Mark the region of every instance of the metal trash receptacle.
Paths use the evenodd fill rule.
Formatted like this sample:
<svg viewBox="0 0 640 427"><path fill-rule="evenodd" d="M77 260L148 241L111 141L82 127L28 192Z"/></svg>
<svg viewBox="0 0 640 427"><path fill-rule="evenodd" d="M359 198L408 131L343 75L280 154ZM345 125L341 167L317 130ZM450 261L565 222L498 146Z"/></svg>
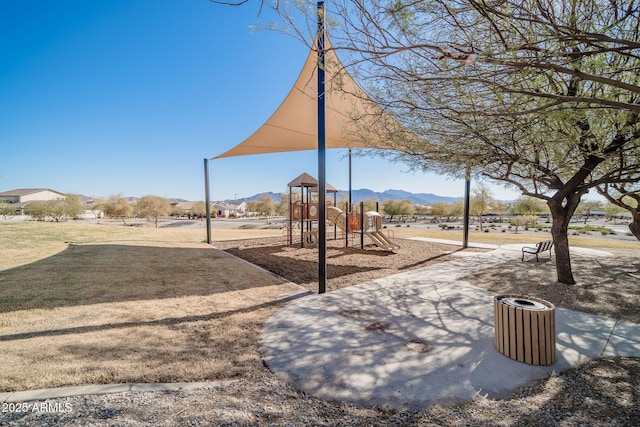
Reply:
<svg viewBox="0 0 640 427"><path fill-rule="evenodd" d="M495 346L498 351L511 359L534 365L552 365L556 360L555 306L551 303L539 298L514 295L499 295L494 298Z"/></svg>

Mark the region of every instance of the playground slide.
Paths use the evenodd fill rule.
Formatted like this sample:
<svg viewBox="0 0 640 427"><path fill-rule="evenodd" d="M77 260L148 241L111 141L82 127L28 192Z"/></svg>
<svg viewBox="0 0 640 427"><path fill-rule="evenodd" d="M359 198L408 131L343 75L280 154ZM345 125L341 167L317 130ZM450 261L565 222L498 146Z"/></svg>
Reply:
<svg viewBox="0 0 640 427"><path fill-rule="evenodd" d="M366 232L365 234L379 247L383 249L391 251L400 248L400 246L396 244L392 241L386 236L382 233L378 231L372 232Z"/></svg>
<svg viewBox="0 0 640 427"><path fill-rule="evenodd" d="M346 228L346 215L344 211L336 207L328 207L326 213L327 218L330 222L334 224L344 232Z"/></svg>
<svg viewBox="0 0 640 427"><path fill-rule="evenodd" d="M378 231L364 233L373 241L375 245L385 250L392 250L400 248L386 236L382 233ZM346 213L337 207L327 207L327 219L332 223L345 232L346 226Z"/></svg>

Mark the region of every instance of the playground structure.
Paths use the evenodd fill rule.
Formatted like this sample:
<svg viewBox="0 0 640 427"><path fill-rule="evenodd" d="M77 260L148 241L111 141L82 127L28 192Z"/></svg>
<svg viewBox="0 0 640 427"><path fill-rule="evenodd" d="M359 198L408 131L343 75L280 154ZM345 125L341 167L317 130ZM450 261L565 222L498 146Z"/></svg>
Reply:
<svg viewBox="0 0 640 427"><path fill-rule="evenodd" d="M327 220L334 224L344 232L348 234L360 234L361 238L361 245L364 249L363 237L366 236L378 247L387 251L391 251L401 248L391 238L382 232L382 217L377 211L364 211L364 207L361 202L359 214L352 208L356 205L351 205L352 207L348 213L337 207L333 206L327 208Z"/></svg>
<svg viewBox="0 0 640 427"><path fill-rule="evenodd" d="M345 247L354 246L355 235L360 235L360 247L364 250L364 236L368 237L376 246L386 251L391 251L401 248L390 237L382 232L382 217L377 211L364 211L364 204L360 203L359 210L356 205L347 203L344 211L336 206L336 199L337 189L327 184L326 191L334 194L333 206L327 207L327 220L334 225L334 239L339 239L337 229L340 229L345 242ZM289 190L289 213L285 233L288 245L293 247L294 237L299 229L300 246L308 248L316 247L318 243L318 203L312 195L318 193L318 181L310 175L303 173L288 184ZM299 192L294 193L292 188L300 188Z"/></svg>

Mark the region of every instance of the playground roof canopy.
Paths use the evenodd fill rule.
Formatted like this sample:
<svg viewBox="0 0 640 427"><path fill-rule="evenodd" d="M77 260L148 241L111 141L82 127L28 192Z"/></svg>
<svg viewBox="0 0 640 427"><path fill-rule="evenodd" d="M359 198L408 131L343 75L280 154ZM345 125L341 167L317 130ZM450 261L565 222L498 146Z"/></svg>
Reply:
<svg viewBox="0 0 640 427"><path fill-rule="evenodd" d="M288 183L288 187L303 187L307 188L311 192L318 193L319 191L318 183L317 179L306 173L303 173ZM330 184L326 183L325 191L328 193L338 193L338 190Z"/></svg>
<svg viewBox="0 0 640 427"><path fill-rule="evenodd" d="M283 102L268 120L254 133L238 145L215 157L213 159L246 155L309 150L317 149L318 120L317 95L317 51L312 49L309 54L301 72L293 87ZM354 138L354 134L363 132L358 129L354 117L369 116L382 113L381 109L376 105L371 100L346 71L327 39L325 45L325 148L388 148L375 132L367 135L368 143L363 143L361 138Z"/></svg>
<svg viewBox="0 0 640 427"><path fill-rule="evenodd" d="M288 187L311 187L318 186L318 180L306 173L302 173L302 174L295 178L295 179L288 183Z"/></svg>

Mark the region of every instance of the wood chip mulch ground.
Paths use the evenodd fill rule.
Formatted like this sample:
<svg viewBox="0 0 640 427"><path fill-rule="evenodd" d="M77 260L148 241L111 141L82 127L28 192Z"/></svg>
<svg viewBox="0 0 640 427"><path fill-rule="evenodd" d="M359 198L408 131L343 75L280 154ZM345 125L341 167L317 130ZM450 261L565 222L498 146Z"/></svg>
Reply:
<svg viewBox="0 0 640 427"><path fill-rule="evenodd" d="M385 251L365 240L365 249L360 249L360 242L358 238L350 243L355 246L345 247L345 240L327 240L327 292L410 270L453 259L452 252L462 250L459 246L404 239L394 240L401 247L393 251ZM255 239L215 242L214 246L246 260L310 290L316 292L318 285L318 248L301 248L299 241L290 247L284 238ZM477 249L466 249L463 251L480 251Z"/></svg>

